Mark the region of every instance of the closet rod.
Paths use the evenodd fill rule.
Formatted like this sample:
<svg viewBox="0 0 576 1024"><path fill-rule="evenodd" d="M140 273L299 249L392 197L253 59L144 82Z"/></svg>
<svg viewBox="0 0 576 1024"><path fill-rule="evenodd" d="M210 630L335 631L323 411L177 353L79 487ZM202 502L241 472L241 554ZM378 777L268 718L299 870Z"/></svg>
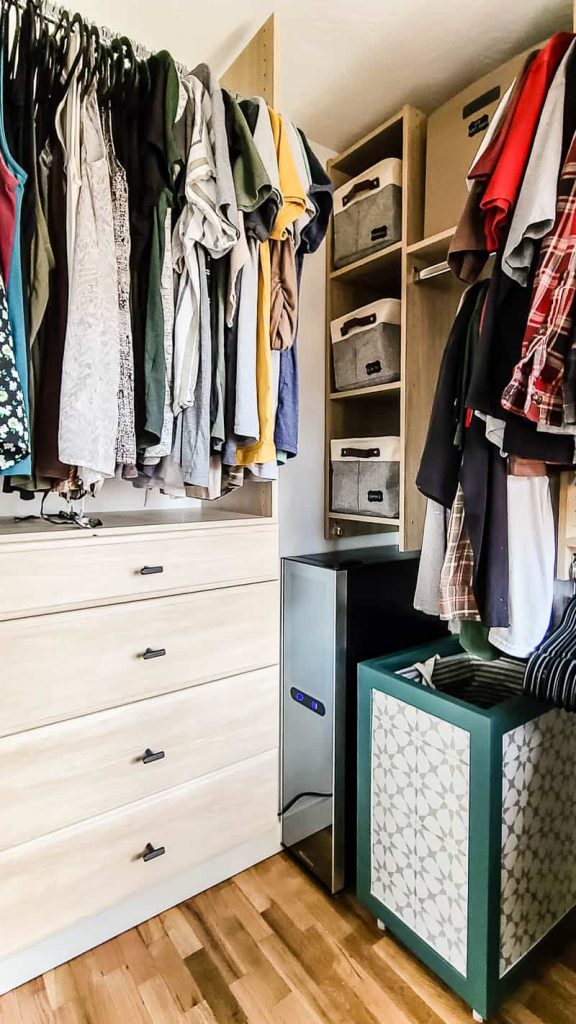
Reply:
<svg viewBox="0 0 576 1024"><path fill-rule="evenodd" d="M40 16L54 25L58 25L62 13L66 10L71 19L73 15L72 12L51 0L43 0L39 5ZM82 15L84 21L97 29L101 38L106 42L111 42L114 38L121 37L123 33L111 30L108 26L98 26L90 19ZM129 39L137 57L148 57L153 55L154 51L142 43L135 40ZM27 7L27 0L12 0L22 11ZM186 75L189 69L181 63L175 62L177 68L181 74Z"/></svg>

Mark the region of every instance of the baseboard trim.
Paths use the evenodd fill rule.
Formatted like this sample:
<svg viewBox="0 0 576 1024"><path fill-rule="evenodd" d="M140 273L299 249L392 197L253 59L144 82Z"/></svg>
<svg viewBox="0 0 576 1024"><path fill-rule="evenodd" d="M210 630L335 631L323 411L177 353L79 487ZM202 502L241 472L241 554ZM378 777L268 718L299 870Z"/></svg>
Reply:
<svg viewBox="0 0 576 1024"><path fill-rule="evenodd" d="M68 961L240 872L280 851L279 829L276 829L185 873L165 881L159 885L130 897L121 903L93 917L86 919L26 950L0 961L0 996Z"/></svg>

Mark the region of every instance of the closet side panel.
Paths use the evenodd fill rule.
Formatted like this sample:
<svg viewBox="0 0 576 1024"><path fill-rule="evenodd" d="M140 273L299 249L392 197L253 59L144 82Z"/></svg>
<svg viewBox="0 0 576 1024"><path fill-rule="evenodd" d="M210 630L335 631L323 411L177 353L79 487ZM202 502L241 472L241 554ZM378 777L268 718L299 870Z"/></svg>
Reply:
<svg viewBox="0 0 576 1024"><path fill-rule="evenodd" d="M243 97L262 96L271 107L277 105L277 25L276 16L272 14L221 77L221 84L232 91L240 93Z"/></svg>

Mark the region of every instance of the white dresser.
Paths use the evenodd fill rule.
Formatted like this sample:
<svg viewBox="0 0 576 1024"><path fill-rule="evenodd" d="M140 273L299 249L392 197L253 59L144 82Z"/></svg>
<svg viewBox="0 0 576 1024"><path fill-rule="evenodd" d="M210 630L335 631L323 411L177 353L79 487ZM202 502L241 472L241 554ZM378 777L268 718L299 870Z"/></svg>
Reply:
<svg viewBox="0 0 576 1024"><path fill-rule="evenodd" d="M279 614L277 524L265 518L203 511L107 515L102 528L86 530L55 527L37 521L0 527L0 992L6 991L278 851Z"/></svg>

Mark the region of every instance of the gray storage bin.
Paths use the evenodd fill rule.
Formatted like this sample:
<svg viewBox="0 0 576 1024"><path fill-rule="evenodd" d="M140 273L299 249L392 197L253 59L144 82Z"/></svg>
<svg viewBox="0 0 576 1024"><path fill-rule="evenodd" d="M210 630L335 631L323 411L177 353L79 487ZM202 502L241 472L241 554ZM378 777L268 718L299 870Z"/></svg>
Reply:
<svg viewBox="0 0 576 1024"><path fill-rule="evenodd" d="M335 191L334 196L334 266L339 268L400 241L402 232L402 160L391 158L379 163Z"/></svg>
<svg viewBox="0 0 576 1024"><path fill-rule="evenodd" d="M369 515L381 518L397 518L399 514L399 473L400 441L398 437L359 438L331 440L332 490L331 511L349 514Z"/></svg>
<svg viewBox="0 0 576 1024"><path fill-rule="evenodd" d="M398 381L400 377L400 322L401 302L396 299L381 299L331 322L331 335L334 366L335 386L338 391L367 387Z"/></svg>

